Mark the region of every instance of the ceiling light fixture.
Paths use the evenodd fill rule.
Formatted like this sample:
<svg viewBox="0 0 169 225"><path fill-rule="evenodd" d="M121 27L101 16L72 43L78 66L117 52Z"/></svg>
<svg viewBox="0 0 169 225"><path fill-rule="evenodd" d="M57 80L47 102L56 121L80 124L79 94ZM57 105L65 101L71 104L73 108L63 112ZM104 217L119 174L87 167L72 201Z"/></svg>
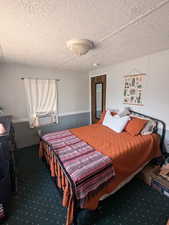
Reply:
<svg viewBox="0 0 169 225"><path fill-rule="evenodd" d="M79 56L84 55L91 49L95 46L94 45L92 41L85 39L71 39L73 40L69 40L66 44L67 44L67 48L72 51L75 55Z"/></svg>

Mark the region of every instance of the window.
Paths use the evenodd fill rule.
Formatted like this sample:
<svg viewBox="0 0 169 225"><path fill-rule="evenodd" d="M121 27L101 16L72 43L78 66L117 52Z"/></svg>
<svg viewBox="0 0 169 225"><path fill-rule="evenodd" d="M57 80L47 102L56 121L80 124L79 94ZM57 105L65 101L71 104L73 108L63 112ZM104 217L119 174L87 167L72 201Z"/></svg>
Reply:
<svg viewBox="0 0 169 225"><path fill-rule="evenodd" d="M56 80L51 80L31 79L25 78L24 81L25 88L26 92L29 117L30 128L31 127L36 127L52 123L57 123L58 119L58 81Z"/></svg>

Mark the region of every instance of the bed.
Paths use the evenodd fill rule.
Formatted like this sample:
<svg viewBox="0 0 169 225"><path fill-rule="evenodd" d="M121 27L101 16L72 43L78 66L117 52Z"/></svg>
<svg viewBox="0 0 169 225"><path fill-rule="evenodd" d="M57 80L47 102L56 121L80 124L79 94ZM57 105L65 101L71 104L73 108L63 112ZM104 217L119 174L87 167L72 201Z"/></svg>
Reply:
<svg viewBox="0 0 169 225"><path fill-rule="evenodd" d="M67 218L66 225L77 224L77 215L79 210L83 208L93 210L97 208L99 201L107 197L116 191L128 182L148 163L153 159L161 156L161 154L165 154L163 148L163 143L165 132L165 124L160 120L132 111L130 112L133 114L152 119L157 123L156 129L155 129L153 134L143 136L139 135L134 137L125 132L117 133L104 126L101 124L94 124L84 127L71 129L66 131L58 132L46 136L47 138L41 137L39 152L40 157L44 158L49 166L51 173L51 175L56 183L56 185L62 194L63 196L62 205L67 207ZM72 177L69 172L68 167L63 163L62 156L58 152L58 143L64 143L59 141L66 133L70 140L80 139L80 143L84 143L88 146L97 150L96 154L101 154L112 160L112 165L108 172L113 168L111 172L115 173L105 184L100 186L101 188L89 195L83 198L83 205L77 196L77 187ZM158 133L159 126L161 131L160 136ZM56 135L58 135L58 139L54 139ZM62 150L61 154L65 156ZM48 141L50 136L50 141Z"/></svg>

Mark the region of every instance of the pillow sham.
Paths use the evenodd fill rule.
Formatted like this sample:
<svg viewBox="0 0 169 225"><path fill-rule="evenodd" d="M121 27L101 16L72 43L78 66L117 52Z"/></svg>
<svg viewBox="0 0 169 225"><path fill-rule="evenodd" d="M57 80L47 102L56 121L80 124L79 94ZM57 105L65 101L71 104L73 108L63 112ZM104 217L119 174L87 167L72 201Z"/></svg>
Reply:
<svg viewBox="0 0 169 225"><path fill-rule="evenodd" d="M131 119L127 124L125 128L125 131L129 133L130 135L135 136L139 135L141 131L142 131L146 124L147 124L148 120L141 119L136 117L131 117Z"/></svg>
<svg viewBox="0 0 169 225"><path fill-rule="evenodd" d="M157 124L158 123L154 120L144 116L145 117L141 116L133 115L131 116L134 117L147 120L148 122L147 123L141 132L141 135L148 135L153 133L155 128L156 128Z"/></svg>
<svg viewBox="0 0 169 225"><path fill-rule="evenodd" d="M126 125L130 118L129 116L122 117L122 118L118 116L112 116L110 112L111 111L107 111L105 117L103 121L103 125L113 130L118 133L121 133Z"/></svg>

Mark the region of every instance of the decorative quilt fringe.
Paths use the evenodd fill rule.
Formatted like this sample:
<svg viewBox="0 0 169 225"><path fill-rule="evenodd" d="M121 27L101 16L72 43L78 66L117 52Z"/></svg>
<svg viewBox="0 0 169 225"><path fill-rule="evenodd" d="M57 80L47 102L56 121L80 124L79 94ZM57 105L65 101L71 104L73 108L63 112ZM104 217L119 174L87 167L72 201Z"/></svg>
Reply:
<svg viewBox="0 0 169 225"><path fill-rule="evenodd" d="M74 209L75 207L73 199L73 193L70 185L62 171L61 167L59 165L55 160L54 162L53 152L49 150L48 146L44 143L41 140L39 147L39 155L40 157L44 157L49 165L51 173L51 176L56 178L56 181L58 186L63 192L63 196L62 205L67 208L67 212L66 225L72 225L74 218Z"/></svg>

